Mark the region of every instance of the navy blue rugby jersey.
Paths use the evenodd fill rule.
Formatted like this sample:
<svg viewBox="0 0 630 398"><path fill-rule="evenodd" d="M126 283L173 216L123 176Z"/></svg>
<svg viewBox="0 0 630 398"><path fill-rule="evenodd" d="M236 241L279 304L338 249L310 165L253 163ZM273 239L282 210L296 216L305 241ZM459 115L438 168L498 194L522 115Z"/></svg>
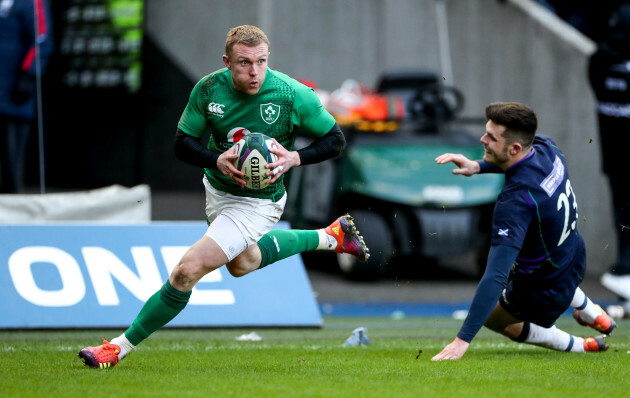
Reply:
<svg viewBox="0 0 630 398"><path fill-rule="evenodd" d="M519 274L543 279L556 275L572 264L577 253L581 253L584 242L577 229L578 207L575 194L570 182L564 155L550 138L536 135L533 145L533 151L526 157L505 171L505 182L495 205L492 230L492 244L512 246L520 250L513 272Z"/></svg>

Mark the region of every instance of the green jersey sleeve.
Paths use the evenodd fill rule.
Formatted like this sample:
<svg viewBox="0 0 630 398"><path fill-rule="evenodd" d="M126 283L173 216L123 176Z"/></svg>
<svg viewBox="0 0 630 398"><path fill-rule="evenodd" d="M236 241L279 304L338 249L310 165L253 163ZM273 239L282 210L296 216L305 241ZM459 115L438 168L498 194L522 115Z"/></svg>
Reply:
<svg viewBox="0 0 630 398"><path fill-rule="evenodd" d="M296 94L295 105L292 114L292 120L293 124L299 127L312 136L319 137L324 135L330 131L336 122L334 118L323 106L312 88L304 86L296 87Z"/></svg>
<svg viewBox="0 0 630 398"><path fill-rule="evenodd" d="M207 120L205 114L205 108L203 98L201 94L201 89L206 78L199 81L192 90L187 104L182 114L178 123L178 128L190 135L195 137L199 137L203 136L207 128Z"/></svg>

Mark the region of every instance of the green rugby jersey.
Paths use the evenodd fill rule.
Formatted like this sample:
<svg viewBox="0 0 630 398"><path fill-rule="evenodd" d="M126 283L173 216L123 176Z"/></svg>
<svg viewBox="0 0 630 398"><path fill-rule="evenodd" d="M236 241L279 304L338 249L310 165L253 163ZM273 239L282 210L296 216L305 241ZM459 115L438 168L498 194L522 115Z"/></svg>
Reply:
<svg viewBox="0 0 630 398"><path fill-rule="evenodd" d="M234 89L230 69L223 68L204 77L193 88L187 105L178 123L178 128L191 136L200 137L209 131L210 135L207 149L221 153L233 146L235 137L252 132L262 133L274 138L288 150L292 150L296 135L294 130L297 126L314 137L325 135L334 125L335 119L322 105L314 91L286 75L268 68L264 82L257 94L249 95ZM217 189L235 195L278 200L284 195L283 175L273 184L261 190L255 190L240 186L218 170L205 168L205 173L211 185Z"/></svg>

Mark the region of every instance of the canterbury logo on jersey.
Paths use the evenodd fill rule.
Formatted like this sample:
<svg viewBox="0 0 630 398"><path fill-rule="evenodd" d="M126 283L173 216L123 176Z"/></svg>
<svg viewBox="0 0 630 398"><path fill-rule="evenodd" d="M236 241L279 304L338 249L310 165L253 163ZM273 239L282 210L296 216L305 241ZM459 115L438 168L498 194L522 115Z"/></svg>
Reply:
<svg viewBox="0 0 630 398"><path fill-rule="evenodd" d="M208 106L208 112L213 115L221 117L223 117L224 112L222 108L226 105L213 102L210 102Z"/></svg>

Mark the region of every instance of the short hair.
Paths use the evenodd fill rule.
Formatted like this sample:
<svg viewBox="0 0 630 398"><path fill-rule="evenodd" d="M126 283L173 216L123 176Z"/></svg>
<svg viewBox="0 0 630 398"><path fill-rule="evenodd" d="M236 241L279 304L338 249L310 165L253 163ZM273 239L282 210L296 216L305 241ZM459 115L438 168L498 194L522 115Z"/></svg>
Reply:
<svg viewBox="0 0 630 398"><path fill-rule="evenodd" d="M537 128L537 117L534 111L526 105L515 102L497 102L487 105L485 110L486 118L496 124L505 126L506 129L503 135L509 142L520 142L526 148L532 145Z"/></svg>
<svg viewBox="0 0 630 398"><path fill-rule="evenodd" d="M240 43L250 47L256 46L264 42L269 46L269 40L263 31L258 27L250 25L242 25L232 28L227 34L225 46L226 55L230 56L234 45Z"/></svg>

